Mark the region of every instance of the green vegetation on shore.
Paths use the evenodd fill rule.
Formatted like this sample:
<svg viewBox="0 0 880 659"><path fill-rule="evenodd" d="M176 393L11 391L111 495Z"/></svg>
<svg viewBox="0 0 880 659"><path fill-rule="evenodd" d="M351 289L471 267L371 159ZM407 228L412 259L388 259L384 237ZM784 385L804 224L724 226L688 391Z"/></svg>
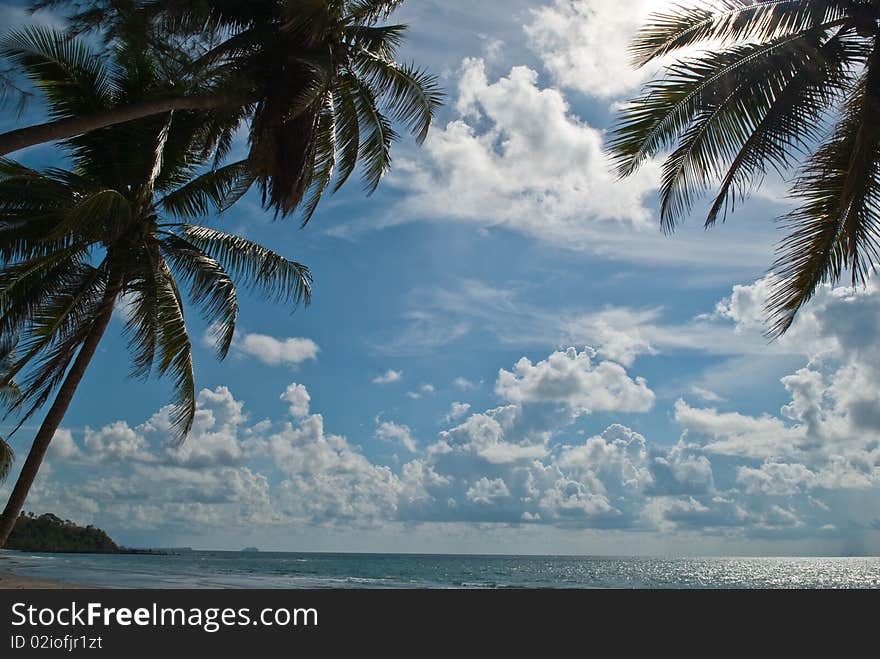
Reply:
<svg viewBox="0 0 880 659"><path fill-rule="evenodd" d="M48 513L37 516L31 513L23 513L18 519L6 545L6 549L25 551L42 552L89 553L119 553L127 551L115 543L106 532L91 525L84 527L67 520L63 520L55 515Z"/></svg>

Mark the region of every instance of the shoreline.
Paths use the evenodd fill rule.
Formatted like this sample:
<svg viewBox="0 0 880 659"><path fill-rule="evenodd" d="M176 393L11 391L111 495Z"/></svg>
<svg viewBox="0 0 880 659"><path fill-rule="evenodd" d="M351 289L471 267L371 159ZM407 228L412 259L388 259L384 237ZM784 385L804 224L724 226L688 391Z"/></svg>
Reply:
<svg viewBox="0 0 880 659"><path fill-rule="evenodd" d="M45 590L68 589L87 589L92 587L62 581L28 576L20 574L11 569L10 563L15 564L15 559L9 556L7 550L0 550L0 590L13 590L36 589Z"/></svg>
<svg viewBox="0 0 880 659"><path fill-rule="evenodd" d="M46 580L24 576L3 570L0 570L0 590L22 590L35 589L46 590L69 589L75 589L88 588L80 585L67 583L58 581Z"/></svg>

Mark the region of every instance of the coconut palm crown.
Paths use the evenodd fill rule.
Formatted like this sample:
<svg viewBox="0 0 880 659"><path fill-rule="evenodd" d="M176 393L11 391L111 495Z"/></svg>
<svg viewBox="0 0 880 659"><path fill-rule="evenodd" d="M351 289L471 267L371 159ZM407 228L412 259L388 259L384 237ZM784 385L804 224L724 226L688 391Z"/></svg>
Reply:
<svg viewBox="0 0 880 659"><path fill-rule="evenodd" d="M9 160L0 160L0 338L15 345L0 369L0 391L17 379L18 388L9 408L23 420L31 416L57 392L26 461L0 523L0 547L11 530L42 459L120 300L124 300L125 331L132 356L133 375L146 377L152 373L171 378L173 386L172 424L179 438L184 438L192 425L196 407L192 347L185 320L184 289L209 322L219 357L225 357L231 346L238 314L237 282L270 299L295 305L309 302L311 281L309 269L249 240L194 222L235 195L243 164L206 169L201 116L181 111L121 124L79 136L64 144L74 166L38 171ZM55 67L43 66L42 85L50 111L79 112L95 103L139 101L162 73L142 53L119 49L115 60L123 64L108 72L83 44L66 39L46 43L54 52Z"/></svg>
<svg viewBox="0 0 880 659"><path fill-rule="evenodd" d="M720 0L679 6L652 16L631 47L638 67L678 54L678 59L665 67L665 74L647 84L642 94L623 109L608 146L621 176L628 176L650 158L665 154L661 187L661 223L669 232L691 211L695 199L717 186L706 220L707 227L724 218L773 170L785 176L796 170L792 191L800 206L780 220L789 233L780 244L773 269L779 278L768 304L774 337L784 333L821 283L838 281L849 272L853 285L864 284L880 258L880 62L880 0Z"/></svg>
<svg viewBox="0 0 880 659"><path fill-rule="evenodd" d="M227 149L240 122L246 123L249 142L248 171L262 192L264 205L284 217L297 211L304 224L311 218L323 194L329 189L337 191L359 167L366 193L373 192L391 165L391 146L400 138L394 126L406 128L421 144L443 99L436 77L417 67L396 61L407 25L381 25L403 0L252 0L248 2L159 0L96 0L80 3L63 0L44 0L35 6L70 7L69 22L72 33L98 31L107 43L136 34L143 49L148 50L173 72L176 84L143 103L117 107L113 113L99 107L52 118L52 122L0 135L0 151L56 138L69 123L69 136L131 118L174 109L201 110L222 148ZM12 42L3 51L13 62L21 61L22 50Z"/></svg>

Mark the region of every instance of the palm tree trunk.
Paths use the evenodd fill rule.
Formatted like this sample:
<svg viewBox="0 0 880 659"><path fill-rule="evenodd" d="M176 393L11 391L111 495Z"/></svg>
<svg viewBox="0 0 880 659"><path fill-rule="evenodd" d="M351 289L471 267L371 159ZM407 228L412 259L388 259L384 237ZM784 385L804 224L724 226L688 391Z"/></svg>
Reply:
<svg viewBox="0 0 880 659"><path fill-rule="evenodd" d="M149 100L89 115L65 118L0 134L0 156L34 145L72 137L105 127L175 110L212 109L233 104L247 102L240 98L233 98L226 95L182 97Z"/></svg>
<svg viewBox="0 0 880 659"><path fill-rule="evenodd" d="M120 279L114 277L108 284L102 303L102 309L85 339L82 346L38 432L0 519L0 548L4 547L18 519L46 452L73 398L75 392L88 366L111 319L116 298L120 290Z"/></svg>

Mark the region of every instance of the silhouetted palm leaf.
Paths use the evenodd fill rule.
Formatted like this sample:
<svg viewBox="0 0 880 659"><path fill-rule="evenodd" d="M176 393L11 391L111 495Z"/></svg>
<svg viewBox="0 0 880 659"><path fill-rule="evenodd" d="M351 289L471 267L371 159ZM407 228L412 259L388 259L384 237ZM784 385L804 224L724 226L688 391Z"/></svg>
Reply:
<svg viewBox="0 0 880 659"><path fill-rule="evenodd" d="M7 402L22 422L39 409L59 386L92 329L98 325L117 296L126 299L126 333L132 355L133 375L168 375L174 385L172 422L181 439L189 432L195 412L195 388L190 341L177 276L214 330L219 357L226 357L232 343L238 312L236 280L271 299L296 304L309 301L311 278L308 269L250 241L225 233L177 221L190 221L225 207L243 194L255 179L248 161L216 166L216 152L205 151L205 129L192 113L176 112L78 136L64 143L76 167L69 171L57 168L38 171L8 160L0 160L0 329L0 337L15 337L16 354L5 361L0 376L0 390L18 380L19 388ZM148 55L117 49L121 61L113 63L114 80L108 102L124 102L125 95L163 88L159 68L150 64ZM79 44L65 43L65 57L81 63L70 78L78 84L52 86L46 98L50 111L64 113L85 98L102 96L106 81L92 75ZM73 101L63 95L63 90L72 90Z"/></svg>
<svg viewBox="0 0 880 659"><path fill-rule="evenodd" d="M683 57L666 66L663 76L647 84L643 94L625 107L608 143L620 176L630 175L648 159L665 154L660 194L662 227L669 232L692 210L694 200L719 184L706 218L707 227L724 218L761 183L768 169L786 175L800 162L804 162L792 192L805 203L784 219L791 235L780 245L775 270L782 278L768 303L773 336L787 331L799 309L822 282L836 282L849 270L854 284L864 283L877 260L880 237L878 194L880 159L880 130L876 129L880 98L878 51L880 47L880 4L871 0L723 0L673 8L652 17L631 48L639 66L681 50L708 45L715 50Z"/></svg>
<svg viewBox="0 0 880 659"><path fill-rule="evenodd" d="M248 125L249 154L246 160L266 206L282 217L298 211L304 225L311 218L338 162L340 170L331 189L337 191L361 162L365 189L372 193L391 164L390 147L399 138L390 123L397 122L423 142L442 98L436 77L416 67L395 62L406 25L377 25L402 4L401 0L253 0L247 4L212 0L200 4L175 0L137 0L125 3L102 0L82 4L65 0L46 0L38 6L69 8L68 20L72 34L94 31L132 67L145 57L162 66L168 80L144 94L143 85L130 89L113 74L94 105L133 106L147 97L216 99L212 107L188 113L201 125L202 156L213 151L215 168L229 150L235 130L243 122ZM95 79L98 70L80 65L89 62L88 49L59 33L46 30L15 36L8 49L8 58L33 57L32 76L37 85L77 85ZM116 134L116 145L144 141L156 127L146 120L99 129ZM59 119L95 114L82 98L52 114ZM41 77L43 61L62 61L61 73ZM334 135L323 129L321 125L334 125ZM89 156L97 163L106 153Z"/></svg>

